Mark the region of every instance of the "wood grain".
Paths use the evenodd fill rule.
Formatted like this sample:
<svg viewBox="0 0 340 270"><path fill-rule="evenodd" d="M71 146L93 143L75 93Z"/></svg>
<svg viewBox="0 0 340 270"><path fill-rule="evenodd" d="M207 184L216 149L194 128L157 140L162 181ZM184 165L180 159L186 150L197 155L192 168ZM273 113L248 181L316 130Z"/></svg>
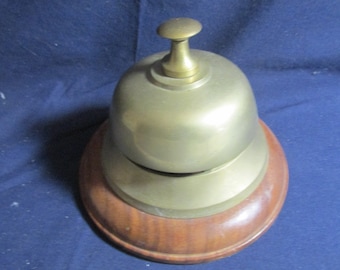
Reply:
<svg viewBox="0 0 340 270"><path fill-rule="evenodd" d="M246 199L238 205L221 213L206 217L189 219L178 219L161 217L145 213L129 205L116 196L107 184L102 173L100 159L100 152L104 133L106 129L105 123L101 126L92 138L85 151L82 160L80 170L80 186L83 203L89 215L100 230L112 241L131 253L153 260L167 263L186 264L200 263L232 255L252 243L270 227L279 213L285 199L288 185L288 169L286 160L279 142L267 126L261 121L261 125L265 132L269 148L269 165L265 177L257 189Z"/></svg>

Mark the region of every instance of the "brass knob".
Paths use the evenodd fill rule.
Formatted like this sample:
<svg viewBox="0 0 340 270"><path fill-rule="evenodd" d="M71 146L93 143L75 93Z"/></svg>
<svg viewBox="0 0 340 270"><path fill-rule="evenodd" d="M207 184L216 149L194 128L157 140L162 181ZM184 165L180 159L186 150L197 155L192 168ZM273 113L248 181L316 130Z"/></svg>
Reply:
<svg viewBox="0 0 340 270"><path fill-rule="evenodd" d="M184 78L192 76L197 73L199 68L197 63L190 54L189 44L188 39L201 31L202 27L201 23L196 20L188 18L174 18L176 19L171 19L163 23L158 27L157 32L161 37L166 38L171 40L171 49L169 54L165 56L162 60L163 73L167 76L175 78Z"/></svg>

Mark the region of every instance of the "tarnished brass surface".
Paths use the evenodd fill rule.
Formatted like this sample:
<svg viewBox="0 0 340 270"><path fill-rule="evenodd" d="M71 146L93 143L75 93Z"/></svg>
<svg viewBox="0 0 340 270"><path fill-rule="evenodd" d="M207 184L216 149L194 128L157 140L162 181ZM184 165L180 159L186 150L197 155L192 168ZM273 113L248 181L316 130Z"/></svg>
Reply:
<svg viewBox="0 0 340 270"><path fill-rule="evenodd" d="M223 211L241 202L259 185L267 169L268 149L265 137L259 124L256 105L251 88L244 74L232 63L219 55L199 50L189 50L187 39L201 30L201 24L193 19L179 18L163 23L157 30L161 36L172 40L171 52L162 52L147 57L128 70L120 80L115 90L111 106L109 125L102 151L102 162L104 174L110 186L122 199L139 209L155 215L178 218L190 218L206 216Z"/></svg>
<svg viewBox="0 0 340 270"><path fill-rule="evenodd" d="M109 136L106 136L103 146L102 157L105 177L113 190L123 199L137 208L146 212L160 216L179 218L193 218L211 215L228 209L239 203L252 193L262 180L267 168L268 152L265 137L259 124L255 132L255 137L248 147L233 160L216 168L199 173L191 174L173 174L157 172L141 167L127 159L116 147Z"/></svg>
<svg viewBox="0 0 340 270"><path fill-rule="evenodd" d="M175 173L190 173L210 170L234 159L248 146L255 136L258 120L256 104L248 81L241 71L227 59L212 53L195 50L191 51L205 67L200 79L188 84L187 79L174 79L161 74L155 77L155 66L163 57L166 53L157 54L146 58L130 69L121 79L115 91L111 108L110 121L110 131L118 148L130 159L136 163L148 168L159 171Z"/></svg>
<svg viewBox="0 0 340 270"><path fill-rule="evenodd" d="M178 41L187 39L195 35L201 31L202 27L201 23L196 20L189 18L175 18L167 21L163 23L158 27L157 32L159 35L165 38Z"/></svg>
<svg viewBox="0 0 340 270"><path fill-rule="evenodd" d="M179 78L183 78L190 77L196 74L199 68L198 64L194 58L190 55L189 44L188 39L201 31L202 25L198 21L188 18L177 18L164 22L166 23L161 24L157 30L158 34L163 37L172 40L170 53L165 56L162 61L163 72L170 77Z"/></svg>

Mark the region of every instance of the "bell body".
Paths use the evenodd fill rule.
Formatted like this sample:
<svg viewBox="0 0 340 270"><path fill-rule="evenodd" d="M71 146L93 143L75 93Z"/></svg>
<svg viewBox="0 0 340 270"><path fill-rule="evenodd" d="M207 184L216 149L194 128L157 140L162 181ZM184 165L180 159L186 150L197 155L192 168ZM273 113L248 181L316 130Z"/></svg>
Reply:
<svg viewBox="0 0 340 270"><path fill-rule="evenodd" d="M129 70L120 81L114 93L110 118L110 131L115 144L124 155L137 164L153 170L170 173L193 173L205 171L219 166L236 158L253 140L258 128L258 119L255 101L248 81L244 75L236 66L226 59L213 53L195 50L191 52L198 59L201 69L201 75L196 81L189 83L184 79L170 78L162 74L159 63L166 53L153 55L143 60Z"/></svg>
<svg viewBox="0 0 340 270"><path fill-rule="evenodd" d="M214 214L232 207L251 193L257 187L265 172L268 153L264 135L259 125L255 101L248 81L244 75L233 63L222 57L212 53L196 50L191 52L199 64L200 71L195 78L170 78L162 73L160 62L167 53L160 53L148 57L129 69L120 81L114 93L111 109L108 133L104 142L102 160L104 173L111 188L127 202L144 211L153 214L162 213L162 217L189 218Z"/></svg>

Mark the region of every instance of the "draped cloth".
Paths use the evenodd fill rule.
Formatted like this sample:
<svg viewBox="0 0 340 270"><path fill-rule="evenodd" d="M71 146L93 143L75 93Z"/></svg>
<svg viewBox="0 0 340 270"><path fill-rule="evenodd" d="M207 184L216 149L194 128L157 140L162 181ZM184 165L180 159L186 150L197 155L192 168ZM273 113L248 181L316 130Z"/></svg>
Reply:
<svg viewBox="0 0 340 270"><path fill-rule="evenodd" d="M68 1L64 0L36 1L2 0L0 5L0 263L3 269L215 269L335 269L340 266L340 180L340 6L337 0L268 1L254 0L186 0ZM121 75L132 65L144 57L169 48L169 42L157 36L155 30L160 23L172 17L189 17L199 20L203 26L201 33L189 40L192 48L210 51L224 56L240 67L249 79L257 102L259 115L273 130L285 150L290 170L290 185L286 202L278 219L268 232L252 245L234 256L206 264L193 266L172 266L147 261L130 255L108 243L88 221L80 202L78 188L78 171L81 155L92 134L107 117L113 91Z"/></svg>

